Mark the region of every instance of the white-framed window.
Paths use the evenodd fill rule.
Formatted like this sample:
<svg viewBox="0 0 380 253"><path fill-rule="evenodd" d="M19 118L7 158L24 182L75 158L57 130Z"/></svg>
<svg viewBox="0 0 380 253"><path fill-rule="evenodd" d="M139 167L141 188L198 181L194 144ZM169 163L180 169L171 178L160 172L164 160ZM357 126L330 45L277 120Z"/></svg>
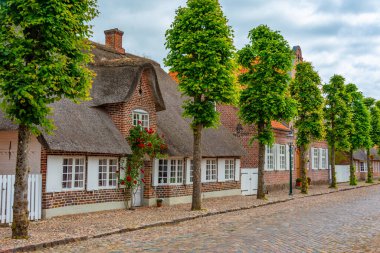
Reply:
<svg viewBox="0 0 380 253"><path fill-rule="evenodd" d="M271 146L266 146L266 169L269 170L274 170L274 146L270 147Z"/></svg>
<svg viewBox="0 0 380 253"><path fill-rule="evenodd" d="M279 169L281 170L285 170L286 168L286 145L279 145Z"/></svg>
<svg viewBox="0 0 380 253"><path fill-rule="evenodd" d="M67 190L84 189L84 170L85 162L84 158L63 158L62 169L62 189Z"/></svg>
<svg viewBox="0 0 380 253"><path fill-rule="evenodd" d="M235 163L234 159L227 159L229 160L225 160L225 180L234 180L235 176Z"/></svg>
<svg viewBox="0 0 380 253"><path fill-rule="evenodd" d="M313 169L318 169L320 168L319 163L319 150L318 148L314 148L313 151Z"/></svg>
<svg viewBox="0 0 380 253"><path fill-rule="evenodd" d="M149 116L148 112L145 111L140 109L137 109L132 111L132 124L133 126L137 126L140 121L143 128L149 128Z"/></svg>
<svg viewBox="0 0 380 253"><path fill-rule="evenodd" d="M117 176L118 162L117 158L108 158L110 159L105 158L101 158L99 159L98 170L98 186L101 188L117 187Z"/></svg>
<svg viewBox="0 0 380 253"><path fill-rule="evenodd" d="M206 182L215 181L217 180L217 167L216 160L214 159L210 159L206 160Z"/></svg>
<svg viewBox="0 0 380 253"><path fill-rule="evenodd" d="M189 182L191 182L192 184L193 180L193 172L194 168L193 164L193 160L190 160L190 163L189 174L190 172L189 177Z"/></svg>
<svg viewBox="0 0 380 253"><path fill-rule="evenodd" d="M321 168L323 169L327 169L327 149L321 149Z"/></svg>
<svg viewBox="0 0 380 253"><path fill-rule="evenodd" d="M360 172L366 172L366 168L364 162L360 162L359 166L360 164Z"/></svg>
<svg viewBox="0 0 380 253"><path fill-rule="evenodd" d="M182 184L183 182L183 160L179 159L160 159L158 163L158 183L159 185L172 184Z"/></svg>

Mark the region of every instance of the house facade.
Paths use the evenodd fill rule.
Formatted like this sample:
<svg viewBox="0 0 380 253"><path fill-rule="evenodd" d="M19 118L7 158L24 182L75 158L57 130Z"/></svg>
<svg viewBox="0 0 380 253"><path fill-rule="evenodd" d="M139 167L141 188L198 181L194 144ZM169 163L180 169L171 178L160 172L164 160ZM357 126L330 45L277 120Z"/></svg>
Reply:
<svg viewBox="0 0 380 253"><path fill-rule="evenodd" d="M182 103L184 99L177 89L177 85L167 73L155 61L126 53L122 46L123 32L117 29L105 30L106 44L93 43L94 62L89 66L96 74L91 92L92 100L77 104L65 99L50 105L53 109L52 117L56 126L51 136L45 133L33 138L29 156L30 172L42 174L42 208L44 217L95 211L125 208L125 196L123 187L119 185L119 177L124 174L124 168L120 168L120 160L132 153L126 138L130 129L140 121L143 127L151 128L163 138L168 147L165 159L145 161L143 177L146 183L135 194L135 204L140 205L154 205L157 198L162 198L166 204L191 202L192 186L192 132L189 125L190 121L182 117ZM224 126L217 129L208 129L204 131L202 142L202 190L204 198L221 196L240 195L240 159L245 151L234 137ZM0 114L0 174L14 174L17 142L17 126Z"/></svg>

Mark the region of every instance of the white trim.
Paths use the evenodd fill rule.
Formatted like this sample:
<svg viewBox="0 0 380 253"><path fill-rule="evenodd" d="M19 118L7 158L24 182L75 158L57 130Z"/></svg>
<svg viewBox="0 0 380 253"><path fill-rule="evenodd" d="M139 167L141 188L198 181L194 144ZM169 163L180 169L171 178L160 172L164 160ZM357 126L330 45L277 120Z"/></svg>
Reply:
<svg viewBox="0 0 380 253"><path fill-rule="evenodd" d="M64 156L62 157L61 166L61 179L60 177L61 191L63 192L76 191L80 191L85 190L86 176L86 157L82 156ZM63 168L64 164L63 163L64 159L73 159L72 170L72 177L71 181L72 187L70 188L64 188L63 185ZM83 186L81 187L74 187L75 183L75 159L83 159Z"/></svg>
<svg viewBox="0 0 380 253"><path fill-rule="evenodd" d="M186 176L185 171L185 161L183 157L179 158L173 157L169 157L171 158L163 159L157 159L157 181L157 185L161 186L162 185L182 185L186 183L185 180ZM167 161L166 167L167 165L167 177L166 175L167 182L163 183L160 183L159 180L159 164L161 160L163 161ZM175 178L177 182L180 177L178 177L178 161L182 161L182 166L181 164L182 170L182 178L181 176L182 182L178 182L172 183L170 181L172 177L171 178L172 168L172 161L175 161Z"/></svg>
<svg viewBox="0 0 380 253"><path fill-rule="evenodd" d="M143 127L148 128L150 127L150 116L148 112L144 110L140 109L133 109L131 115L132 122L132 126L137 126L138 125L134 123L134 115L137 115L137 121L141 121ZM147 117L147 126L144 126L144 120L142 118L143 115L146 115Z"/></svg>
<svg viewBox="0 0 380 253"><path fill-rule="evenodd" d="M227 180L232 180L230 179L226 179L225 176L225 172L226 160L230 160L228 159L218 158L217 161L217 178L218 182L223 182Z"/></svg>
<svg viewBox="0 0 380 253"><path fill-rule="evenodd" d="M218 177L217 172L218 174L217 159L213 158L206 158L205 161L206 161L205 174L205 182L217 182ZM210 161L210 175L209 173L210 178L211 179L207 180L207 162ZM213 175L214 175L212 172L213 172L213 168L212 168L215 164L215 175L215 179L213 179ZM213 160L215 163L214 165L212 162Z"/></svg>
<svg viewBox="0 0 380 253"><path fill-rule="evenodd" d="M240 159L235 159L235 181L240 181L240 171L241 163Z"/></svg>
<svg viewBox="0 0 380 253"><path fill-rule="evenodd" d="M109 161L112 160L116 160L116 171L120 170L119 169L119 161L118 157L98 157L98 178L97 182L98 186L98 189L102 190L107 189L117 189L118 187L118 180L117 176L116 177L116 184L115 186L109 185L109 177L110 173L109 168L110 166ZM106 179L106 186L99 186L99 169L100 163L99 165L100 160L107 160L107 164L106 165L107 169L106 174L107 175L105 181ZM116 173L115 174L116 176L117 174Z"/></svg>

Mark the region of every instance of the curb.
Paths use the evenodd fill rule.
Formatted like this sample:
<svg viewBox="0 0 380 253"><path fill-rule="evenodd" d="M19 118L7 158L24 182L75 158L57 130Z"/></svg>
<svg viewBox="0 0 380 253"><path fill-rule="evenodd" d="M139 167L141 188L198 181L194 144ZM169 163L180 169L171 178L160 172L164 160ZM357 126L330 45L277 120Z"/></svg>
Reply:
<svg viewBox="0 0 380 253"><path fill-rule="evenodd" d="M228 213L257 208L272 205L283 203L299 199L315 197L341 192L352 190L380 185L380 183L375 183L366 185L362 185L351 188L339 189L332 191L322 193L318 193L311 195L306 195L298 197L292 197L285 199L275 201L271 201L266 203L249 206L233 208L225 210L206 213L193 216L189 217L180 218L168 221L159 222L143 225L133 228L125 228L90 236L84 236L67 238L46 242L30 245L22 246L11 249L0 250L0 253L24 252L29 251L35 251L56 246L68 244L87 240L95 238L100 238L116 234L126 233L144 229L146 229L163 226L171 225L200 218L218 215Z"/></svg>

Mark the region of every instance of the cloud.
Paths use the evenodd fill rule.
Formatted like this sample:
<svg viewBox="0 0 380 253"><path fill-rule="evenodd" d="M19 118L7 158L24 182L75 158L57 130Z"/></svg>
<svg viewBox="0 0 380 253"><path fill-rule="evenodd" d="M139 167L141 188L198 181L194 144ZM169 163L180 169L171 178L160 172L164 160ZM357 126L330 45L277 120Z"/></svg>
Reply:
<svg viewBox="0 0 380 253"><path fill-rule="evenodd" d="M347 81L357 84L366 96L371 96L380 100L380 0L321 0L317 1L305 0L220 0L223 10L235 32L235 45L238 49L248 43L247 35L250 30L260 24L267 24L274 30L279 30L288 41L291 46L300 45L303 52L304 59L312 62L316 69L320 74L324 82L328 82L330 77L335 73L343 75ZM146 0L142 1L128 0L99 0L100 16L94 20L94 41L104 43L104 30L116 27L124 31L124 46L128 52L149 57L161 63L166 54L165 45L165 33L173 20L177 7L186 5L186 0Z"/></svg>

